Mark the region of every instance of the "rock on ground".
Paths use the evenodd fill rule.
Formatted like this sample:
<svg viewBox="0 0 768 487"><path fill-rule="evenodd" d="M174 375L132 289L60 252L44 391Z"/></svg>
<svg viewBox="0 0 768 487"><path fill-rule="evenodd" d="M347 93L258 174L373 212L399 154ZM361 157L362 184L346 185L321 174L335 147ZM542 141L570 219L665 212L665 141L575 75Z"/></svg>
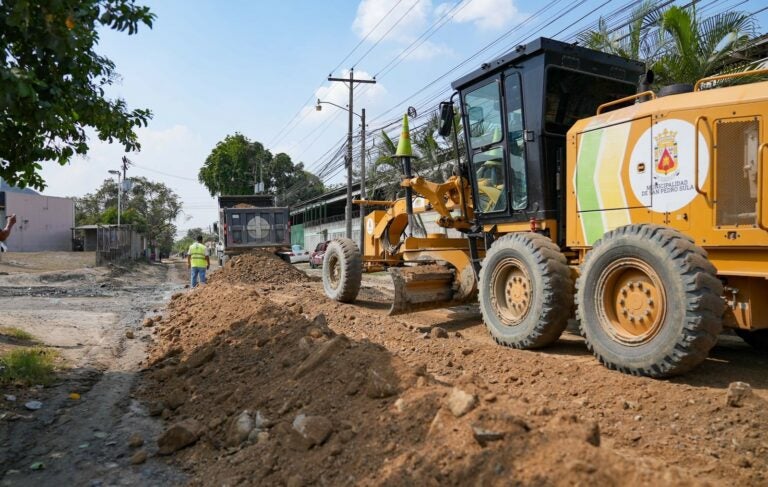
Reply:
<svg viewBox="0 0 768 487"><path fill-rule="evenodd" d="M449 395L446 404L455 417L460 417L466 414L476 406L477 400L476 396L454 386Z"/></svg>
<svg viewBox="0 0 768 487"><path fill-rule="evenodd" d="M196 421L192 419L188 419L173 425L164 432L157 442L159 447L158 454L163 455L169 455L183 448L193 444L199 439L201 432L201 425Z"/></svg>
<svg viewBox="0 0 768 487"><path fill-rule="evenodd" d="M752 389L749 383L737 381L729 384L726 397L726 405L733 407L742 407L747 399L752 395Z"/></svg>

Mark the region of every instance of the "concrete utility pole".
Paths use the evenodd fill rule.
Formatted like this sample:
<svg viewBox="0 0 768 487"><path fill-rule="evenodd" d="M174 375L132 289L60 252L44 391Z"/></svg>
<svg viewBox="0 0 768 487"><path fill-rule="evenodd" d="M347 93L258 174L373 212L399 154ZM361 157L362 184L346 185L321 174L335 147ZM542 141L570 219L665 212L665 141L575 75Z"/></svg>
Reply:
<svg viewBox="0 0 768 487"><path fill-rule="evenodd" d="M349 70L349 79L341 78L328 77L328 81L348 83L349 93L348 120L347 155L346 159L347 173L347 189L345 218L346 228L346 237L352 239L352 144L353 122L353 93L355 83L360 83L375 84L376 80L362 80L354 78L354 67Z"/></svg>
<svg viewBox="0 0 768 487"><path fill-rule="evenodd" d="M361 201L366 199L366 116L365 108L362 108L361 113L361 150L360 197ZM360 205L360 251L363 253L365 237L365 205Z"/></svg>

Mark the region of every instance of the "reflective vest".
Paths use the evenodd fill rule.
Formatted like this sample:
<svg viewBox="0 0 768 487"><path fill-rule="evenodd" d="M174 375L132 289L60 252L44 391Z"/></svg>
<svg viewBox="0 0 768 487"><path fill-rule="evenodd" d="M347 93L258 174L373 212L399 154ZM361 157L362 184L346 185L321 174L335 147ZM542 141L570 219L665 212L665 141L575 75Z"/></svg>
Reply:
<svg viewBox="0 0 768 487"><path fill-rule="evenodd" d="M200 267L204 268L207 267L206 256L206 248L203 244L195 242L189 248L188 253L190 257L191 267Z"/></svg>

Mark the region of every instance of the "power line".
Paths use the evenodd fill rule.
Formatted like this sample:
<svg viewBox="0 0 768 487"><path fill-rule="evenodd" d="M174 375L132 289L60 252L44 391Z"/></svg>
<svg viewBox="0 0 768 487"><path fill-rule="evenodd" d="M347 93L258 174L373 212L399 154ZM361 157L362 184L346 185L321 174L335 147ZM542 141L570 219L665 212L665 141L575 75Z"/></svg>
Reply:
<svg viewBox="0 0 768 487"><path fill-rule="evenodd" d="M161 171L143 166L135 163L136 162L131 161L131 164L135 167L147 171L160 174L165 176L179 179L184 180L198 182L198 179L185 177Z"/></svg>
<svg viewBox="0 0 768 487"><path fill-rule="evenodd" d="M337 70L357 49L381 24L394 10L403 0L398 0L391 8L376 24L358 43L334 68L330 72L331 74Z"/></svg>
<svg viewBox="0 0 768 487"><path fill-rule="evenodd" d="M280 129L267 145L270 148L274 148L284 137L298 126L311 112L306 112L303 117L299 120L291 127L292 123L299 117L306 106L312 102L318 89L325 85L325 80L323 80L318 87L313 92L284 127ZM331 72L332 73L342 65L357 49L378 27L394 10L403 0L398 0L393 6L378 22L339 63Z"/></svg>
<svg viewBox="0 0 768 487"><path fill-rule="evenodd" d="M388 73L393 69L412 53L427 40L445 25L457 14L475 0L461 0L455 6L448 10L423 33L397 55L390 60L385 66L379 69L374 78L382 77Z"/></svg>
<svg viewBox="0 0 768 487"><path fill-rule="evenodd" d="M415 6L419 4L421 0L415 0L409 9L407 9L403 15L385 32L383 36L378 39L352 66L353 70L385 37L415 8Z"/></svg>

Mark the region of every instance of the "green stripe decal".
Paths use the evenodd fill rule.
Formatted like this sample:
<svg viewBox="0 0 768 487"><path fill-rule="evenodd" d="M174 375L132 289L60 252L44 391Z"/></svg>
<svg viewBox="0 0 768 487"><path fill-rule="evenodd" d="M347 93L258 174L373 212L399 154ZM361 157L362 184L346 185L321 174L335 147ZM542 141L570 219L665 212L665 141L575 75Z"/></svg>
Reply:
<svg viewBox="0 0 768 487"><path fill-rule="evenodd" d="M600 211L593 211L600 209L600 203L594 183L594 177L603 133L603 129L590 131L582 134L576 174L576 186L577 196L584 235L588 244L592 244L603 235L604 231L602 216Z"/></svg>

